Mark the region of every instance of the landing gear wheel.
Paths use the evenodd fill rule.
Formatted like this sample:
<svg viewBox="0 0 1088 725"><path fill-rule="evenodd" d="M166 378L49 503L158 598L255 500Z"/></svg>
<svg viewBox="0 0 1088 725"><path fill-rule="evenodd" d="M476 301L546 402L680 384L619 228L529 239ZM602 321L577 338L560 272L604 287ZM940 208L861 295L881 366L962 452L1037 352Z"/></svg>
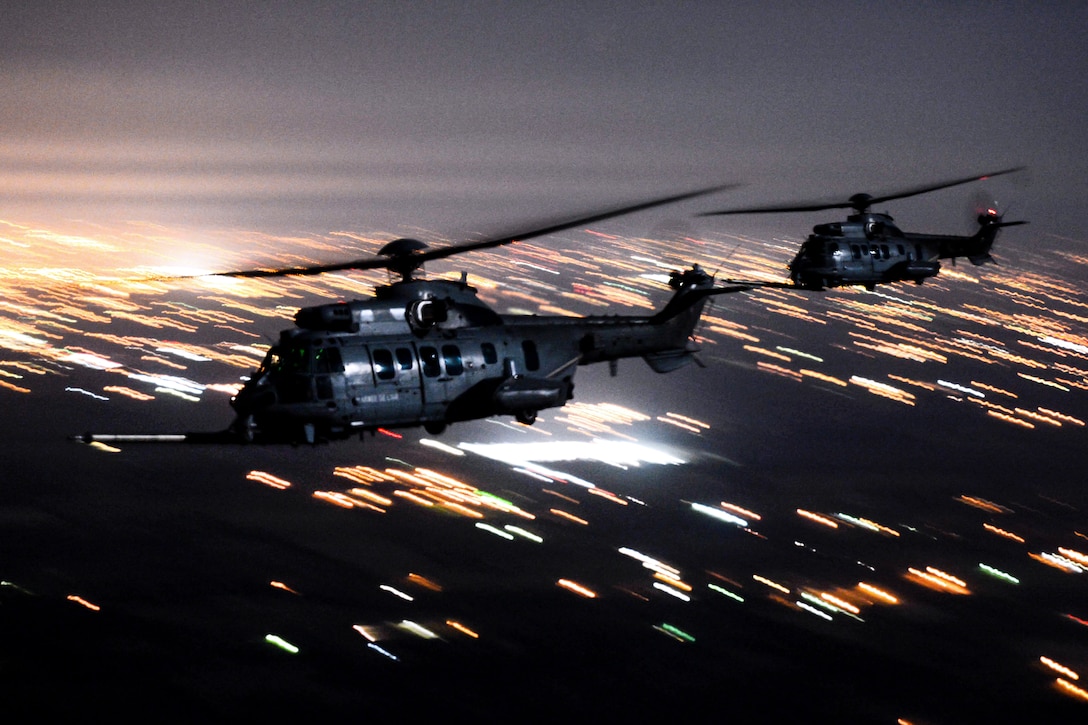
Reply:
<svg viewBox="0 0 1088 725"><path fill-rule="evenodd" d="M527 410L523 411L519 411L515 416L516 421L525 425L532 425L535 423L537 416L537 411L533 410Z"/></svg>

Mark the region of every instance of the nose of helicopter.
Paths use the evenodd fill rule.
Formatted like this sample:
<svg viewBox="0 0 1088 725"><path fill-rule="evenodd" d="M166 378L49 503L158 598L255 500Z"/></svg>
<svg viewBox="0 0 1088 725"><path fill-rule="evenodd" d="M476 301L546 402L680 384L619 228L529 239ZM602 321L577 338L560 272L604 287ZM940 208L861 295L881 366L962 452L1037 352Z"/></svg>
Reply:
<svg viewBox="0 0 1088 725"><path fill-rule="evenodd" d="M276 396L273 388L260 379L252 379L229 401L236 414L236 418L231 427L234 431L242 435L245 440L253 440L257 428L256 421L258 417L276 402Z"/></svg>

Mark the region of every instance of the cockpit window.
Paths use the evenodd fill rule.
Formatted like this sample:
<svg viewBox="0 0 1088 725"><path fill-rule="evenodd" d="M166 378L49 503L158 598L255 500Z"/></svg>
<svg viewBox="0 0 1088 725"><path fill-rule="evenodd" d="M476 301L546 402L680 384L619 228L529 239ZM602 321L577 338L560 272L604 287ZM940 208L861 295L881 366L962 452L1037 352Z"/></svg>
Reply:
<svg viewBox="0 0 1088 725"><path fill-rule="evenodd" d="M344 367L339 348L315 348L313 364L314 372L320 374L325 374L343 372Z"/></svg>
<svg viewBox="0 0 1088 725"><path fill-rule="evenodd" d="M293 374L302 374L310 372L310 357L308 348L304 346L293 346L282 351L278 366L278 372Z"/></svg>

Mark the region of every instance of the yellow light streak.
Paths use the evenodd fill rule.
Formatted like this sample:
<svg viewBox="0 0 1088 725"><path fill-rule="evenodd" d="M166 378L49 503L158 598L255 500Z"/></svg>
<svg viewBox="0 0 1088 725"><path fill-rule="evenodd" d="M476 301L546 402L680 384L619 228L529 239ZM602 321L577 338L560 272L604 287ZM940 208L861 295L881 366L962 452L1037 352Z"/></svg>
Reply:
<svg viewBox="0 0 1088 725"><path fill-rule="evenodd" d="M719 505L728 511L738 514L746 519L760 521L762 516L752 511L741 506L723 501Z"/></svg>
<svg viewBox="0 0 1088 725"><path fill-rule="evenodd" d="M788 594L792 591L789 588L760 575L753 575L752 578L756 581L763 584L784 594Z"/></svg>
<svg viewBox="0 0 1088 725"><path fill-rule="evenodd" d="M1057 678L1055 682L1056 687L1063 693L1088 701L1088 691L1071 683L1063 678Z"/></svg>
<svg viewBox="0 0 1088 725"><path fill-rule="evenodd" d="M956 594L965 595L970 593L963 581L932 567L927 567L924 572L915 568L908 568L909 577L917 583L933 588Z"/></svg>
<svg viewBox="0 0 1088 725"><path fill-rule="evenodd" d="M476 639L478 639L480 635L466 626L453 620L446 620L446 624L457 631L470 637Z"/></svg>
<svg viewBox="0 0 1088 725"><path fill-rule="evenodd" d="M563 579L557 580L557 585L583 597L592 599L597 597L597 593L590 589L569 579Z"/></svg>
<svg viewBox="0 0 1088 725"><path fill-rule="evenodd" d="M67 600L77 603L92 611L100 611L101 607L93 603L78 595L68 595Z"/></svg>
<svg viewBox="0 0 1088 725"><path fill-rule="evenodd" d="M565 511L553 508L548 511L558 517L583 525L589 525L588 521Z"/></svg>
<svg viewBox="0 0 1088 725"><path fill-rule="evenodd" d="M414 584L435 592L442 592L442 586L428 578L415 573L408 573L407 580Z"/></svg>
<svg viewBox="0 0 1088 725"><path fill-rule="evenodd" d="M289 586L284 583L279 581L274 580L269 582L271 587L283 590L292 594L298 595L299 593L295 590Z"/></svg>
<svg viewBox="0 0 1088 725"><path fill-rule="evenodd" d="M342 508L349 509L354 508L355 504L349 497L340 492L330 491L314 491L312 496L317 499L322 500Z"/></svg>
<svg viewBox="0 0 1088 725"><path fill-rule="evenodd" d="M966 495L961 495L956 499L961 502L969 505L992 513L1005 514L1011 514L1012 510L1004 506L978 497L974 497Z"/></svg>
<svg viewBox="0 0 1088 725"><path fill-rule="evenodd" d="M266 472L257 470L252 470L246 476L247 480L256 481L274 488L282 490L288 488L292 485L290 482Z"/></svg>
<svg viewBox="0 0 1088 725"><path fill-rule="evenodd" d="M1065 666L1046 656L1040 656L1039 660L1046 667L1071 680L1079 680L1079 674L1075 671Z"/></svg>
<svg viewBox="0 0 1088 725"><path fill-rule="evenodd" d="M885 590L865 582L860 582L856 585L858 589L868 595L874 597L887 604L899 604L898 598Z"/></svg>
<svg viewBox="0 0 1088 725"><path fill-rule="evenodd" d="M828 517L802 509L796 509L796 513L801 516L815 522L834 529L838 529L838 523Z"/></svg>
<svg viewBox="0 0 1088 725"><path fill-rule="evenodd" d="M987 523L983 523L983 528L990 532L1008 539L1021 543L1025 543L1025 539L1018 535L991 524Z"/></svg>

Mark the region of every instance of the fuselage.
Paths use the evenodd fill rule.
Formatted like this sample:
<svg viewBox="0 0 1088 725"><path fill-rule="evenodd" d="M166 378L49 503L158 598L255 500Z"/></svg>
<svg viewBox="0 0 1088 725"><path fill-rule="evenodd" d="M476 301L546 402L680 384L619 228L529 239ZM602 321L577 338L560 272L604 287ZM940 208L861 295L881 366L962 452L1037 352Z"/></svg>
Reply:
<svg viewBox="0 0 1088 725"><path fill-rule="evenodd" d="M863 285L871 289L877 284L901 281L912 281L918 284L940 272L942 258L968 257L974 265L991 261L989 251L997 230L1002 225L999 218L979 217L980 231L973 236L939 235L904 233L894 223L891 217L885 214L867 212L850 216L847 221L816 225L789 265L791 279L795 285L811 290L847 285Z"/></svg>
<svg viewBox="0 0 1088 725"><path fill-rule="evenodd" d="M451 422L507 414L530 423L538 410L565 404L571 397L576 366L642 355L657 370L673 369L691 357L686 342L705 298L696 292L713 285L705 274L680 287L673 301L676 311L665 316L582 316L498 315L477 297L476 290L464 282L408 280L379 288L373 299L303 308L296 316L297 327L284 332L232 403L239 415L238 432L260 438L334 439L370 429L422 425L437 432ZM677 298L694 293L697 298L676 304Z"/></svg>

